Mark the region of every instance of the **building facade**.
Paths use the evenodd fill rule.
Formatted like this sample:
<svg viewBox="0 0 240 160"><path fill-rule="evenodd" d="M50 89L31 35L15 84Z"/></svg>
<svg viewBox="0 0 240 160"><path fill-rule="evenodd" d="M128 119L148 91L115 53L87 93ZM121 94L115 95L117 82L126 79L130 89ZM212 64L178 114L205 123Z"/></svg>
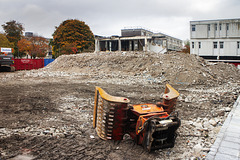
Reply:
<svg viewBox="0 0 240 160"><path fill-rule="evenodd" d="M122 29L121 32L121 36L115 36L107 37L95 36L95 52L102 51L151 51L157 53L164 53L170 50L173 51L180 51L182 48L182 40L160 33L154 33L148 30L141 28L135 28L133 29Z"/></svg>
<svg viewBox="0 0 240 160"><path fill-rule="evenodd" d="M212 61L218 61L233 62L237 63L240 62L240 19L224 19L222 20L213 20L191 21L190 24L190 50L191 54L195 54Z"/></svg>
<svg viewBox="0 0 240 160"><path fill-rule="evenodd" d="M33 37L33 32L25 32L25 37Z"/></svg>

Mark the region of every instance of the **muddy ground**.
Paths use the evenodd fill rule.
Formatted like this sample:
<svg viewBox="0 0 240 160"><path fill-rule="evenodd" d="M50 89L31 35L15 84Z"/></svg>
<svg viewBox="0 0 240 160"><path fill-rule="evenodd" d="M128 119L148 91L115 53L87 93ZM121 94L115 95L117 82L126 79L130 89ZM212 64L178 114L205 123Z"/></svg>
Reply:
<svg viewBox="0 0 240 160"><path fill-rule="evenodd" d="M102 141L97 135L92 126L92 114L93 110L95 86L99 86L106 90L109 94L116 96L123 96L129 98L132 103L144 103L148 102L155 103L161 100L161 95L163 94L166 82L162 82L154 83L154 79L150 82L149 77L136 77L138 83L130 83L136 75L128 78L128 74L120 74L116 77L106 76L102 76L86 72L77 73L70 71L61 72L55 70L50 68L30 71L4 72L0 72L0 159L18 159L24 156L31 159L122 159L126 160L151 159L179 159L204 158L207 154L232 106L240 92L239 81L234 79L229 82L220 82L214 85L198 84L187 84L172 83L172 86L180 92L180 95L176 109L179 113L182 124L178 131L178 136L174 148L160 149L149 153L140 146L135 144L133 140L127 135L124 136L124 140L115 142L113 141Z"/></svg>

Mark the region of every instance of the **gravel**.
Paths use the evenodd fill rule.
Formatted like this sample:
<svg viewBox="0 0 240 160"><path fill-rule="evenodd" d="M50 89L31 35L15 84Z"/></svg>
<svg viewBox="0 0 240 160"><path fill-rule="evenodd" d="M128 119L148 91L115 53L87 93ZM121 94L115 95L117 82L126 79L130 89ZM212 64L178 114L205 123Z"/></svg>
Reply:
<svg viewBox="0 0 240 160"><path fill-rule="evenodd" d="M173 53L162 55L152 53L136 52L121 52L109 53L104 52L100 53L86 53L74 55L62 55L46 67L38 70L20 71L13 73L0 72L0 88L2 92L0 98L2 106L1 110L0 137L0 158L9 158L21 155L14 145L17 141L20 147L24 146L33 150L29 153L37 159L57 159L61 156L71 159L90 159L98 155L99 159L184 159L205 158L219 131L240 92L240 72L237 68L230 64L220 63L210 63L197 56L180 53ZM153 103L160 101L166 83L170 83L180 94L176 108L179 113L182 125L178 130L178 135L174 148L158 150L150 154L144 152L140 145L133 149L133 143L130 137L126 135L123 141L118 144L112 142L100 140L92 128L92 107L94 103L94 86L100 86L112 95L128 97L132 103L145 103L149 102ZM62 148L70 137L72 141L68 142L74 147L70 151ZM53 143L56 150L51 152L46 144ZM33 114L34 107L41 106L37 114ZM26 139L23 143L16 140L22 138ZM17 135L21 137L16 138L12 135ZM131 154L125 150L132 150ZM69 152L74 157L70 158ZM7 91L13 91L7 95ZM45 144L40 142L44 139ZM84 142L79 143L79 139ZM20 114L24 111L25 114Z"/></svg>

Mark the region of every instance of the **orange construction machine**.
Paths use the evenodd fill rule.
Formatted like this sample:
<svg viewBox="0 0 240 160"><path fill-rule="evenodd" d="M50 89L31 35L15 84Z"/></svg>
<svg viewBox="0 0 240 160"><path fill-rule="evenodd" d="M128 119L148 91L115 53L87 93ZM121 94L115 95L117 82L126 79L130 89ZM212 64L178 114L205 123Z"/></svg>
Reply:
<svg viewBox="0 0 240 160"><path fill-rule="evenodd" d="M128 134L134 139L136 143L141 145L150 152L151 150L165 148L173 147L175 142L176 136L176 131L181 123L178 114L175 110L176 103L179 93L173 88L168 84L166 84L166 88L163 97L163 102L159 102L156 104L128 104L131 102L128 98L112 96L108 94L102 89L100 87L96 87L95 92L95 100L93 118L93 127L96 128L96 131L99 137L104 140L122 140L124 135Z"/></svg>

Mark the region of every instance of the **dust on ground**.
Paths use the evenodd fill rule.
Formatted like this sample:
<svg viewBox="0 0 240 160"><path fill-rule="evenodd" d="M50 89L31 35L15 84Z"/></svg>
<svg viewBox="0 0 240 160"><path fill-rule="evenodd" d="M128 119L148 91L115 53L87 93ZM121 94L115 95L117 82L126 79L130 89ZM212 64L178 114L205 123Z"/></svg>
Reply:
<svg viewBox="0 0 240 160"><path fill-rule="evenodd" d="M27 71L5 72L0 72L0 159L15 159L21 156L26 156L31 159L133 159L175 159L204 158L207 154L232 106L240 92L240 73L234 65L222 63L210 63L197 56L179 53L160 55L152 53L132 52L105 53L87 53L75 55L65 55L60 57L43 69ZM161 100L166 83L170 83L173 87L179 91L180 95L176 109L182 122L174 148L161 149L148 153L140 146L135 144L129 136L125 135L123 141L104 141L99 138L92 127L94 96L95 86L100 86L110 94L116 96L123 96L129 98L132 103L155 103Z"/></svg>

